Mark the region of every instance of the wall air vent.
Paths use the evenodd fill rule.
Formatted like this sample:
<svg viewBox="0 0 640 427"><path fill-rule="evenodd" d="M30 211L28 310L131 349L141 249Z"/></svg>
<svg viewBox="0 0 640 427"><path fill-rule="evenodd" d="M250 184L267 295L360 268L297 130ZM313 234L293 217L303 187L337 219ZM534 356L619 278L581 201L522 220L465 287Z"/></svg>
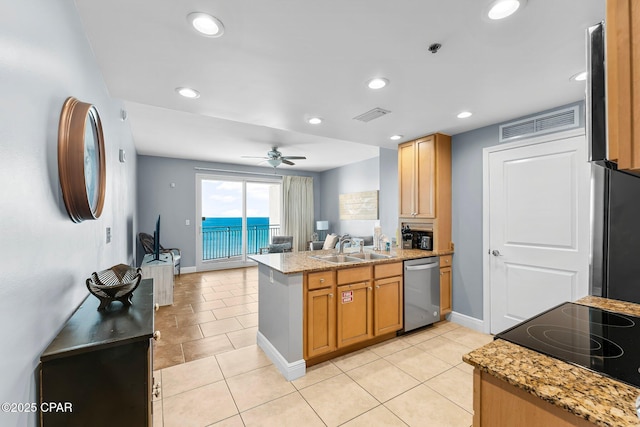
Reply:
<svg viewBox="0 0 640 427"><path fill-rule="evenodd" d="M546 134L576 128L580 126L579 121L579 106L576 106L554 111L525 119L505 124L499 126L499 141L504 142Z"/></svg>
<svg viewBox="0 0 640 427"><path fill-rule="evenodd" d="M388 114L392 112L387 110L377 107L373 109L353 118L354 120L358 120L364 122L368 122Z"/></svg>

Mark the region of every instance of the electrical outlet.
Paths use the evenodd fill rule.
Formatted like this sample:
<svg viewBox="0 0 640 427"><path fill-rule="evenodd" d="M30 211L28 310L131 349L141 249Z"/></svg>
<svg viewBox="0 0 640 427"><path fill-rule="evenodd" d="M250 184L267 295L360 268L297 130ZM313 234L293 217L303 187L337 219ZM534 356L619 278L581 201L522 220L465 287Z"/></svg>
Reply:
<svg viewBox="0 0 640 427"><path fill-rule="evenodd" d="M106 243L110 243L111 241L111 227L106 227Z"/></svg>
<svg viewBox="0 0 640 427"><path fill-rule="evenodd" d="M274 283L273 270L270 270L270 275L269 279L270 283Z"/></svg>
<svg viewBox="0 0 640 427"><path fill-rule="evenodd" d="M190 225L190 220L188 219L185 220L185 225L188 226Z"/></svg>

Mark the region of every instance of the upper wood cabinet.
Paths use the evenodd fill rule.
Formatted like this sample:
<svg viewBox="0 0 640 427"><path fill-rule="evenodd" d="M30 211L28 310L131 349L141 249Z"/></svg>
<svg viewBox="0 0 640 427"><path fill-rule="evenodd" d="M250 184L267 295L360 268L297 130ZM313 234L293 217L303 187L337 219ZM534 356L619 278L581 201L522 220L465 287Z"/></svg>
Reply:
<svg viewBox="0 0 640 427"><path fill-rule="evenodd" d="M450 215L451 195L451 137L443 134L434 134L401 144L398 149L399 193L400 218L436 218L442 215Z"/></svg>
<svg viewBox="0 0 640 427"><path fill-rule="evenodd" d="M640 67L636 66L640 63L640 0L607 0L605 29L606 33L606 61L607 77L606 81L608 158L617 162L618 169L640 174Z"/></svg>
<svg viewBox="0 0 640 427"><path fill-rule="evenodd" d="M434 186L435 182L435 139L433 135L399 145L398 157L400 209L400 216L412 218L435 218Z"/></svg>
<svg viewBox="0 0 640 427"><path fill-rule="evenodd" d="M452 250L451 235L451 136L437 133L420 138L416 140L400 144L398 148L399 211L399 222L429 224L433 226L434 235L433 250Z"/></svg>

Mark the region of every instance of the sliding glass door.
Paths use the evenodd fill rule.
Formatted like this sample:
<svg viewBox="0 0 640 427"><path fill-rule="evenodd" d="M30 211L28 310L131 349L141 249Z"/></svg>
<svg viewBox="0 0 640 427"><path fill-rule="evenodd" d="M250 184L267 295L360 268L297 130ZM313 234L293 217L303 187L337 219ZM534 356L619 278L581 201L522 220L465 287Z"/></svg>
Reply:
<svg viewBox="0 0 640 427"><path fill-rule="evenodd" d="M247 265L247 255L260 253L261 248L267 247L272 236L280 233L281 203L281 182L244 178L232 178L227 176L197 175L197 211L201 220L196 235L196 266L199 271L211 269L230 268Z"/></svg>

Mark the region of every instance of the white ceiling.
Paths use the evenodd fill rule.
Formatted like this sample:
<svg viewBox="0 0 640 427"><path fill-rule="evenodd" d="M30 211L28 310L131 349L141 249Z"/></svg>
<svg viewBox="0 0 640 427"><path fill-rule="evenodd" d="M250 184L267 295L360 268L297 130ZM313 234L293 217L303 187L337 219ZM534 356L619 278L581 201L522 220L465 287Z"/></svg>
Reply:
<svg viewBox="0 0 640 427"><path fill-rule="evenodd" d="M320 171L376 156L380 147L395 148L398 142L388 140L393 133L405 135L400 142L435 132L456 134L582 99L585 85L568 79L585 68L584 29L604 18L605 0L529 0L525 8L503 21L489 21L484 15L490 0L225 0L75 0L89 39L111 95L124 100L137 149L140 154L254 165L256 159L242 159L241 155L262 156L275 144L286 155L307 155L294 166L279 166L301 170ZM210 13L224 22L225 34L217 39L200 36L189 25L185 16L194 11ZM377 106L393 113L365 124L352 118ZM367 78L385 76L391 83L383 90L373 91L366 87ZM197 99L182 98L174 90L181 86L196 88L202 95ZM315 115L324 117L324 124L312 126L304 118ZM435 41L443 45L438 54L431 54L426 48ZM455 116L466 109L475 115L462 121Z"/></svg>

